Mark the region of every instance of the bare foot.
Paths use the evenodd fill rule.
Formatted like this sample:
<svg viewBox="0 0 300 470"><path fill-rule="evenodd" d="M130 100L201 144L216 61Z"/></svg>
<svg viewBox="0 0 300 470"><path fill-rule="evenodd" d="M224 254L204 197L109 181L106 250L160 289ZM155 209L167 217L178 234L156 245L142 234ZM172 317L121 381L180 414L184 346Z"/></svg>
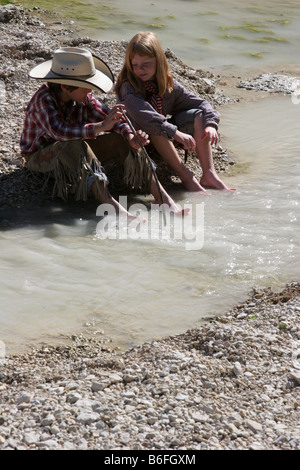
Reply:
<svg viewBox="0 0 300 470"><path fill-rule="evenodd" d="M206 190L203 186L201 182L199 183L194 176L188 180L183 182L184 185L187 190L187 191L200 193L204 194L208 192Z"/></svg>
<svg viewBox="0 0 300 470"><path fill-rule="evenodd" d="M209 173L209 174L204 175L200 180L201 185L206 188L216 189L221 190L234 191L237 189L233 188L228 188L221 180L217 175L213 173Z"/></svg>
<svg viewBox="0 0 300 470"><path fill-rule="evenodd" d="M174 204L168 208L169 211L173 213L174 213L174 215L181 217L187 216L190 212L190 208L183 208L179 207L175 204Z"/></svg>
<svg viewBox="0 0 300 470"><path fill-rule="evenodd" d="M126 213L128 214L122 213L118 215L120 216L127 217L127 219L128 223L132 223L130 222L135 221L136 223L140 223L142 224L146 223L147 218L138 216L132 214L129 212Z"/></svg>
<svg viewBox="0 0 300 470"><path fill-rule="evenodd" d="M154 203L155 208L159 210L163 210L165 209L170 212L174 213L174 215L178 216L183 217L189 214L190 210L190 208L182 208L175 203L171 198L166 199L162 205L160 201L155 200Z"/></svg>

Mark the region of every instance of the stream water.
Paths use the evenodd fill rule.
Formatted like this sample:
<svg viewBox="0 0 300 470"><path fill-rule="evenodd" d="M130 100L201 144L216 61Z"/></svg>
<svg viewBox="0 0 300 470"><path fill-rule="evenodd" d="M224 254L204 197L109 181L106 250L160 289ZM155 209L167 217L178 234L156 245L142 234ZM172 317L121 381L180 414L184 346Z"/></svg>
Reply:
<svg viewBox="0 0 300 470"><path fill-rule="evenodd" d="M246 297L253 286L259 288L271 286L275 289L283 287L287 281L297 279L299 274L299 128L300 106L292 103L291 97L285 96L244 104L237 104L223 108L222 131L224 141L239 158L239 172L227 179L228 184L237 188L235 193L214 192L208 197L198 197L185 193L174 194L180 204L191 206L190 220L199 217L203 244L187 249L187 241L159 231L158 212L154 211L152 236L147 238L141 236L131 237L117 236L113 237L111 232L105 237L97 228L100 219L96 214L96 206L92 203L85 206L53 205L35 212L7 213L0 233L1 267L0 289L1 301L0 331L8 349L14 350L38 342L56 341L60 334L84 330L91 334L107 336L122 348L155 338L181 332L198 324L207 317L221 313Z"/></svg>
<svg viewBox="0 0 300 470"><path fill-rule="evenodd" d="M158 211L151 212L151 236L136 232L126 236L122 226L115 230L113 224L107 232L99 230L99 215L94 203L67 205L57 203L39 207L31 211L1 211L0 248L1 252L0 281L1 314L0 319L0 338L6 345L8 352L17 352L29 345L59 341L62 334L84 331L89 334L109 338L123 349L148 340L181 332L198 325L206 318L222 313L244 299L252 288L270 287L278 289L299 276L299 204L300 104L294 104L290 96L276 96L245 104L241 103L223 106L221 124L222 146L231 150L238 162L233 174L224 178L229 185L238 188L235 193L213 192L210 197L201 197L185 193L174 193L174 197L182 206L189 205L192 214L186 219L182 238L162 228ZM235 11L236 16L230 16L230 24L243 24L245 7L241 7L238 15L234 9L237 4L233 2L201 2L201 9L212 12L203 16L211 19ZM295 22L299 21L299 7L292 1L287 3L275 2L264 2L265 8L274 6L271 19L290 18L294 12ZM155 8L162 4L175 15L174 21L194 20L193 15L180 16L179 6L189 12L195 7L199 8L200 2L171 1L154 4ZM201 41L204 61L209 65L208 58L217 66L223 67L225 63L214 40L210 38L209 42ZM227 38L231 41L226 62L241 68L249 66L250 57L240 53L239 48L233 45L243 42ZM158 32L163 35L165 30L169 30L169 41L180 54L178 34L170 28L161 27ZM194 63L193 47L187 46L182 36L182 59ZM276 27L294 39L298 35L289 32L294 23L274 22ZM126 28L118 33L130 37L136 27L126 19ZM295 57L293 43L289 55L282 53L288 63ZM202 38L213 31L203 22ZM85 27L85 32L95 31L92 19ZM270 54L274 60L274 42L264 43L266 47L272 47ZM127 15L136 2L129 0L126 4ZM286 44L278 40L278 52ZM109 2L120 9L121 1ZM204 54L205 46L212 48L208 54ZM195 233L197 243L190 243ZM199 232L194 232L195 222Z"/></svg>
<svg viewBox="0 0 300 470"><path fill-rule="evenodd" d="M265 0L261 2L254 0L243 2L236 0L166 0L154 2L150 0L91 0L85 1L55 0L25 0L22 4L33 6L38 5L66 14L74 23L80 35L102 40L128 40L139 31L152 30L157 34L164 47L169 48L188 64L194 67L212 70L231 67L231 70L243 68L254 69L290 63L299 65L300 55L299 47L300 35L300 8L298 0Z"/></svg>

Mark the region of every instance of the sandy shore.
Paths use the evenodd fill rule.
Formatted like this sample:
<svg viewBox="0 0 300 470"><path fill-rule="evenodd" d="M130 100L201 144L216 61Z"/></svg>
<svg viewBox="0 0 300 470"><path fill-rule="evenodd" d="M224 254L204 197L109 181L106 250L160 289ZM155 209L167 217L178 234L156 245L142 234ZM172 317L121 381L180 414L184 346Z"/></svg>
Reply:
<svg viewBox="0 0 300 470"><path fill-rule="evenodd" d="M228 312L223 312L214 320L194 330L138 346L124 353L109 350L105 344L80 336L71 336L68 345L50 345L15 356L6 356L4 348L0 349L0 449L53 450L127 450L170 451L178 454L186 450L197 452L201 450L250 450L295 450L300 448L299 406L300 360L300 290L296 281L277 294L268 289L249 293L249 299ZM94 41L77 37L75 32L57 18L31 14L15 7L0 8L0 38L2 54L0 76L5 89L5 99L0 104L0 206L5 209L40 202L40 181L33 181L23 168L18 145L23 119L24 106L37 87L37 82L27 80L27 72L35 63L50 58L53 50L63 44L87 46L113 64L114 72L118 72L126 44ZM219 108L234 101L256 99L267 90L257 88L263 83L250 77L211 77L208 71L195 71L184 65L171 51L167 51L174 73L192 89L203 95ZM291 92L294 76L300 76L299 70L294 69L273 71L278 87L267 92ZM227 151L219 147L214 155L219 173L227 172L234 163ZM113 94L100 97L109 104L114 100Z"/></svg>

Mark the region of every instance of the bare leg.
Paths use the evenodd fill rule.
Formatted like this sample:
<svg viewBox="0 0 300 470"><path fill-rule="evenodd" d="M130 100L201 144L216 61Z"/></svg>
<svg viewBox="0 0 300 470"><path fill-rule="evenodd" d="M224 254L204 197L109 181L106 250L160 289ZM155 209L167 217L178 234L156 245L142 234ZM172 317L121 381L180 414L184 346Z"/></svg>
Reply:
<svg viewBox="0 0 300 470"><path fill-rule="evenodd" d="M160 205L162 204L166 204L169 208L172 213L173 211L175 215L184 216L188 214L189 213L189 209L182 209L176 205L176 204L169 194L165 191L161 184L159 182L160 191L155 180L153 176L150 190L155 199L155 203ZM163 200L161 202L161 195Z"/></svg>
<svg viewBox="0 0 300 470"><path fill-rule="evenodd" d="M185 166L177 152L172 142L163 136L152 135L151 140L156 149L162 157L176 173L188 191L199 192L206 192L204 188L201 185L196 179L191 171Z"/></svg>
<svg viewBox="0 0 300 470"><path fill-rule="evenodd" d="M117 215L125 216L129 219L131 220L136 219L140 219L140 217L135 216L127 211L124 207L115 200L110 194L106 186L103 182L104 181L98 181L93 183L91 187L91 191L97 200L103 204L111 204L114 208L116 212ZM146 221L143 219L141 219L141 223L142 222Z"/></svg>
<svg viewBox="0 0 300 470"><path fill-rule="evenodd" d="M217 174L215 170L212 152L212 148L208 137L202 138L204 130L202 117L201 114L197 114L194 121L194 138L196 142L196 150L203 173L200 182L204 187L208 187L218 189L223 189L228 190L227 186L223 183Z"/></svg>

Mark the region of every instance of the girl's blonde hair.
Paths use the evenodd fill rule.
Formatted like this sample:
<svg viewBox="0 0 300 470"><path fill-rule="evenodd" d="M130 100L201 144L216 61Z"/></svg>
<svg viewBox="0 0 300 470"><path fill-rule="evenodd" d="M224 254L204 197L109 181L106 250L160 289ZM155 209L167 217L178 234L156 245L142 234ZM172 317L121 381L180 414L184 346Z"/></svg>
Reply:
<svg viewBox="0 0 300 470"><path fill-rule="evenodd" d="M125 57L125 61L121 71L116 81L115 90L117 96L124 81L128 81L135 90L137 92L145 96L145 90L144 83L138 78L134 74L131 61L136 53L141 56L156 57L156 79L158 87L158 93L161 97L168 91L172 91L173 87L173 80L169 71L169 65L162 47L158 39L154 33L150 32L139 32L130 41L127 47Z"/></svg>

